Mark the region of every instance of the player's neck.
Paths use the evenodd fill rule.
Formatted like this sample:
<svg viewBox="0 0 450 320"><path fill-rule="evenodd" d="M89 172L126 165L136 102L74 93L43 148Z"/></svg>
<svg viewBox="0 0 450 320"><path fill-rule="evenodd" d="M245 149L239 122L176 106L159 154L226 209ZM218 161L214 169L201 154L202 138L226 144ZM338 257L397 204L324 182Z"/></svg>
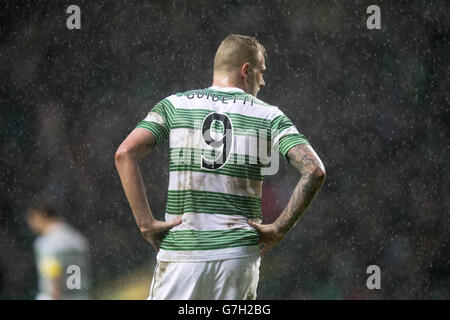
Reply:
<svg viewBox="0 0 450 320"><path fill-rule="evenodd" d="M235 76L227 74L215 74L213 78L213 81L212 86L216 86L221 88L226 87L233 87L241 89L245 91L242 81L239 81Z"/></svg>

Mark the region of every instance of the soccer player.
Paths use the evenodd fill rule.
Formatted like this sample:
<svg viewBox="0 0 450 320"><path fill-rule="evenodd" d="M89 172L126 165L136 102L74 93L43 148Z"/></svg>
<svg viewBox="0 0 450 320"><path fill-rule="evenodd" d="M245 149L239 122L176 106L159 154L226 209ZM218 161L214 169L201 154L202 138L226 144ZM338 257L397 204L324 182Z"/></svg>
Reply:
<svg viewBox="0 0 450 320"><path fill-rule="evenodd" d="M39 292L36 298L38 300L58 300L81 299L88 299L89 270L88 243L84 236L68 224L61 219L56 211L50 204L44 202L33 206L27 211L27 221L30 227L35 233L39 235L35 242L34 246L38 272L39 282Z"/></svg>
<svg viewBox="0 0 450 320"><path fill-rule="evenodd" d="M317 193L325 178L325 170L321 161L306 139L280 109L256 98L257 93L265 84L263 77L265 67L266 49L253 37L232 34L226 37L217 50L214 61L213 83L211 87L174 94L157 103L118 148L115 157L116 166L126 195L138 226L143 236L157 251L157 262L148 299L255 299L259 277L260 256L281 242L288 232L294 227ZM273 224L261 224L261 202L263 171L269 164L259 155L263 150L276 148L302 175L286 207ZM159 221L154 218L148 203L138 160L169 139L169 167L170 173L165 221ZM260 140L265 131L267 139Z"/></svg>

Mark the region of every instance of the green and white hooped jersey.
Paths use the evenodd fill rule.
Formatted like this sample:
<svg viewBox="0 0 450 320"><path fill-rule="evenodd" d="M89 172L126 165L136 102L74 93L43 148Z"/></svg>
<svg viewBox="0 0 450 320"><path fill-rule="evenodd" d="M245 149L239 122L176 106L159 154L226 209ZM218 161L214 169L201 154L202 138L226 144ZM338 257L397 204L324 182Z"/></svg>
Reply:
<svg viewBox="0 0 450 320"><path fill-rule="evenodd" d="M182 215L182 223L171 229L162 241L157 258L163 261L208 261L235 258L258 254L258 233L248 225L247 220L252 219L260 222L262 217L261 208L262 183L265 174L275 174L278 167L278 153L270 151L276 148L284 157L294 145L308 143L306 139L281 110L258 99L238 88L227 88L212 87L175 94L164 99L152 108L145 119L136 127L148 129L155 137L157 146L169 139L169 165L170 173L167 204L165 214L166 221L171 221Z"/></svg>

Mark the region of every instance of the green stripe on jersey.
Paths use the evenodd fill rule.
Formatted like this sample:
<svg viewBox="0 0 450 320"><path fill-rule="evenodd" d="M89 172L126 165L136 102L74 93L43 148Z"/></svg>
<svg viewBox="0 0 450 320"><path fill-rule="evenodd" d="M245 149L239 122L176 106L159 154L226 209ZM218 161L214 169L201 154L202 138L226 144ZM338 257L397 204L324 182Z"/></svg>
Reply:
<svg viewBox="0 0 450 320"><path fill-rule="evenodd" d="M173 118L174 118L175 114L175 108L172 104L168 99L163 99L154 106L150 111L151 112L155 112L165 119L166 124L165 122L166 127L170 130Z"/></svg>
<svg viewBox="0 0 450 320"><path fill-rule="evenodd" d="M193 213L218 214L231 215L237 215L246 217L250 219L258 218L262 218L261 207L261 201L259 198L248 196L242 196L210 191L184 190L169 190L167 199L166 214L180 215L186 212Z"/></svg>
<svg viewBox="0 0 450 320"><path fill-rule="evenodd" d="M252 229L228 229L226 230L198 231L196 230L183 230L169 231L168 233L161 242L160 247L165 250L183 251L190 250L210 250L257 245L258 243L258 234L256 230Z"/></svg>
<svg viewBox="0 0 450 320"><path fill-rule="evenodd" d="M271 128L274 130L278 130L280 133L285 130L293 126L294 126L290 119L285 115L280 115L273 120L271 124Z"/></svg>
<svg viewBox="0 0 450 320"><path fill-rule="evenodd" d="M250 157L246 155L230 154L228 161L220 168L216 170L210 170L201 168L201 155L203 154L206 159L211 161L214 157L214 153L206 150L191 148L171 148L169 158L169 167L170 171L186 171L201 172L207 174L213 174L224 175L239 178L262 181L264 177L261 174L261 163L254 157Z"/></svg>
<svg viewBox="0 0 450 320"><path fill-rule="evenodd" d="M301 144L309 144L308 140L302 135L300 134L291 134L293 135L288 135L281 138L278 147L279 152L284 156L286 157L287 154L290 149L296 145Z"/></svg>
<svg viewBox="0 0 450 320"><path fill-rule="evenodd" d="M156 146L162 143L167 140L169 135L169 131L163 126L157 123L143 120L143 121L139 122L136 128L144 128L150 131L155 137L156 142L155 146Z"/></svg>

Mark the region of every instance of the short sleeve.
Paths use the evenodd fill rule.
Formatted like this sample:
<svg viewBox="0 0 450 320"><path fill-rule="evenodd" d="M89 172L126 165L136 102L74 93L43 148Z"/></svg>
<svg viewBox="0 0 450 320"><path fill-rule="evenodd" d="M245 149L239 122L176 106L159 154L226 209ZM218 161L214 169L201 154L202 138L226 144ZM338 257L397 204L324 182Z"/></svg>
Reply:
<svg viewBox="0 0 450 320"><path fill-rule="evenodd" d="M149 130L155 137L156 142L156 146L161 144L168 140L175 109L171 102L166 98L157 103L149 112L145 119L138 123L137 128L143 128Z"/></svg>
<svg viewBox="0 0 450 320"><path fill-rule="evenodd" d="M303 144L309 144L309 143L305 136L299 132L295 126L289 118L285 114L281 114L272 120L271 126L272 134L272 142L275 148L285 157L290 149L296 145Z"/></svg>

